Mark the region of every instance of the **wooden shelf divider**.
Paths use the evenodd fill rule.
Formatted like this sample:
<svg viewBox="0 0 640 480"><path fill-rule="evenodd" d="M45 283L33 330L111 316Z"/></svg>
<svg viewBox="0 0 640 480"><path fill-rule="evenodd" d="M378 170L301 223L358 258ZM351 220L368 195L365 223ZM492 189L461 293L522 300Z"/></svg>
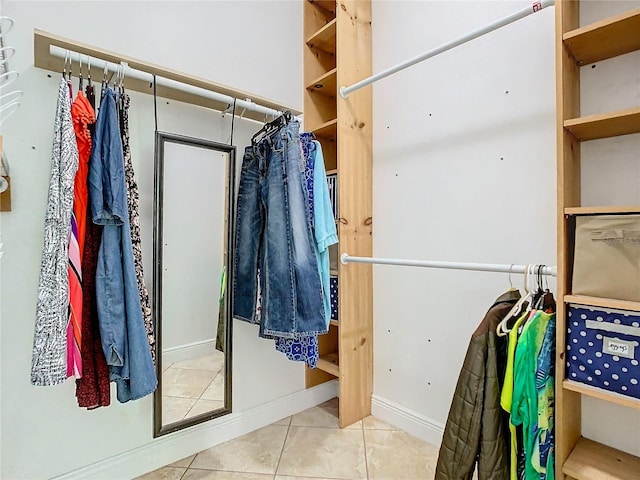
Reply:
<svg viewBox="0 0 640 480"><path fill-rule="evenodd" d="M320 356L317 363L317 368L337 377L339 377L339 361L338 352Z"/></svg>
<svg viewBox="0 0 640 480"><path fill-rule="evenodd" d="M563 41L579 65L583 65L596 62L635 51L640 49L640 7L619 15L567 32L563 36Z"/></svg>
<svg viewBox="0 0 640 480"><path fill-rule="evenodd" d="M623 310L636 312L640 312L640 303L628 301L613 299L595 297L578 295L565 295L564 302L568 304L570 303L588 306Z"/></svg>
<svg viewBox="0 0 640 480"><path fill-rule="evenodd" d="M334 0L309 0L311 4L316 4L321 7L335 15L336 9L336 1Z"/></svg>
<svg viewBox="0 0 640 480"><path fill-rule="evenodd" d="M563 380L563 388L575 392L603 400L609 402L618 404L627 407L635 409L640 409L640 400L634 398L619 394L571 380Z"/></svg>
<svg viewBox="0 0 640 480"><path fill-rule="evenodd" d="M638 478L640 470L640 458L585 438L581 437L573 450L562 467L563 473L576 480L629 480Z"/></svg>
<svg viewBox="0 0 640 480"><path fill-rule="evenodd" d="M585 141L618 136L636 133L640 133L640 107L634 107L629 109L603 114L598 114L565 120L564 127L580 141Z"/></svg>
<svg viewBox="0 0 640 480"><path fill-rule="evenodd" d="M640 213L640 206L596 206L594 207L566 207L564 210L565 215L585 215L608 214L636 214Z"/></svg>
<svg viewBox="0 0 640 480"><path fill-rule="evenodd" d="M326 138L335 141L337 136L337 119L333 119L311 130L317 137L322 138Z"/></svg>
<svg viewBox="0 0 640 480"><path fill-rule="evenodd" d="M321 28L310 37L307 39L306 44L311 48L318 49L331 54L335 55L336 51L336 30L337 22L335 18Z"/></svg>
<svg viewBox="0 0 640 480"><path fill-rule="evenodd" d="M337 93L337 69L335 68L324 74L315 80L306 87L310 91L319 93L325 95L329 97L336 97Z"/></svg>

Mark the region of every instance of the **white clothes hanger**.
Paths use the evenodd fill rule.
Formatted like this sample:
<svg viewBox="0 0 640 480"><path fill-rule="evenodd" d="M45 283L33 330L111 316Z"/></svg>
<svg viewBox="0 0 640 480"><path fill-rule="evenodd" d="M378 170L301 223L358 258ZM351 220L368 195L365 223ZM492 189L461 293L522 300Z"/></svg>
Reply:
<svg viewBox="0 0 640 480"><path fill-rule="evenodd" d="M516 303L510 310L503 320L499 323L496 329L497 335L501 337L506 336L509 332L511 330L506 327L507 323L512 317L516 316L521 309L523 304L530 298L532 294L529 288L529 278L532 266L535 267L537 266L535 265L528 264L524 274L523 285L525 293ZM529 306L531 303L529 301Z"/></svg>

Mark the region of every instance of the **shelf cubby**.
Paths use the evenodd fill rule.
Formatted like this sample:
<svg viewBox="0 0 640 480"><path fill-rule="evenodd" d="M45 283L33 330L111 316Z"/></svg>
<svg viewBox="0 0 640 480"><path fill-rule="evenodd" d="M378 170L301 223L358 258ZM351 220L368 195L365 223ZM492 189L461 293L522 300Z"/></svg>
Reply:
<svg viewBox="0 0 640 480"><path fill-rule="evenodd" d="M640 49L640 7L619 15L605 19L583 27L564 33L563 38L564 43L573 56L578 65L583 65L600 61L635 51Z"/></svg>

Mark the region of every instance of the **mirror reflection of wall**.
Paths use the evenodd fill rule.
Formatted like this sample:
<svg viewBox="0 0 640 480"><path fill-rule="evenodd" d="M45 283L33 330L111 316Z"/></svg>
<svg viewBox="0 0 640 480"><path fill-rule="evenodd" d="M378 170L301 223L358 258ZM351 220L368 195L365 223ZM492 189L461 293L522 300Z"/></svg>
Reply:
<svg viewBox="0 0 640 480"><path fill-rule="evenodd" d="M162 434L230 412L230 353L227 348L227 318L222 297L227 284L226 280L229 246L230 191L232 184L234 152L232 147L212 142L159 133L158 166L156 181L157 202L156 283L156 315L159 333L161 380L156 402L156 434Z"/></svg>

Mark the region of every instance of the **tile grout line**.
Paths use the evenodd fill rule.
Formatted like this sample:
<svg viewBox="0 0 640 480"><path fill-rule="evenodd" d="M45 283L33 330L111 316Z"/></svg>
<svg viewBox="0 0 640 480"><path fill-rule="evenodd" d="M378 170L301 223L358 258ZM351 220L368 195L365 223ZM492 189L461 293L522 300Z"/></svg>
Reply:
<svg viewBox="0 0 640 480"><path fill-rule="evenodd" d="M283 443L281 451L276 467L273 478L275 480L277 476L277 474L282 457L286 443L290 430L293 416L290 416L286 434Z"/></svg>
<svg viewBox="0 0 640 480"><path fill-rule="evenodd" d="M364 450L365 468L366 478L369 479L368 463L367 450L365 431L364 424L364 419L361 420L362 430L363 446Z"/></svg>

